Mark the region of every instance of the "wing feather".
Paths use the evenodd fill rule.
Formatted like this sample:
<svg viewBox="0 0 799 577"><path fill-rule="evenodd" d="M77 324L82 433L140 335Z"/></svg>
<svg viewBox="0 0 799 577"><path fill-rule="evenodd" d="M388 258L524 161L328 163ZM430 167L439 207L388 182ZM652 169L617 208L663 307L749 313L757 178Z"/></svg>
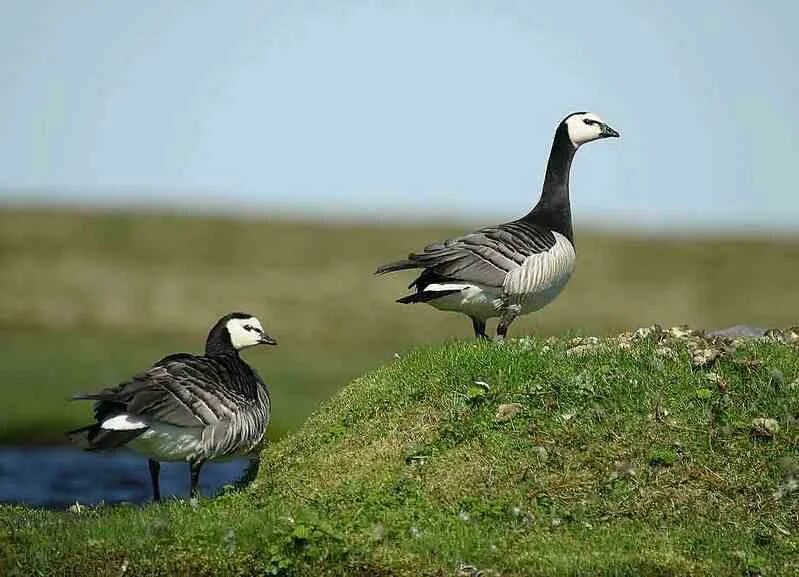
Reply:
<svg viewBox="0 0 799 577"><path fill-rule="evenodd" d="M411 253L405 263L405 268L424 268L424 273L414 282L418 290L423 290L427 279L455 280L482 284L487 286L502 287L508 274L518 269L529 256L548 251L555 245L556 239L553 232L545 227L522 219L493 227L489 227L455 238L428 244L421 252Z"/></svg>
<svg viewBox="0 0 799 577"><path fill-rule="evenodd" d="M132 380L93 395L86 395L82 397L96 400L95 417L100 420L119 413L126 413L182 427L205 427L230 418L237 410L237 402L244 398L235 392L237 381L247 381L244 375L236 375L234 370L215 358L201 357L190 355L173 355L160 361L146 371L135 376ZM220 383L227 383L224 392Z"/></svg>

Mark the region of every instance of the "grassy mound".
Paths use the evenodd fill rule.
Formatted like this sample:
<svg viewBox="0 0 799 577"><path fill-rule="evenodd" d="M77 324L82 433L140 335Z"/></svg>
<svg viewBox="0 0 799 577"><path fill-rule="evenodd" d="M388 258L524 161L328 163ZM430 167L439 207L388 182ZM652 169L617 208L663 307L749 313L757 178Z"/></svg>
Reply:
<svg viewBox="0 0 799 577"><path fill-rule="evenodd" d="M297 432L266 449L256 480L247 488L197 503L173 502L152 506L103 508L58 514L12 507L0 508L0 575L547 575L793 575L799 571L799 499L797 461L799 445L799 354L789 338L741 342L711 342L685 331L643 330L614 339L520 339L500 345L467 341L413 351L344 388Z"/></svg>

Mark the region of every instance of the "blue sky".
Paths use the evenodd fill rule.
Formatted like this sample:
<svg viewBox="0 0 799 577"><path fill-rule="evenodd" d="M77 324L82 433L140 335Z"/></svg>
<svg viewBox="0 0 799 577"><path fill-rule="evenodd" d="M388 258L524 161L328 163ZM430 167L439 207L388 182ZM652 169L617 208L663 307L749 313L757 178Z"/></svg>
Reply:
<svg viewBox="0 0 799 577"><path fill-rule="evenodd" d="M795 34L799 3L790 1L505 2L266 2L0 0L0 203L27 201L125 206L172 206L187 210L345 217L490 221L523 215L537 199L555 124L573 110L593 110L622 133L622 139L590 144L579 151L572 177L573 210L579 223L659 231L683 228L793 231L799 218L799 192L794 175L799 163L799 35Z"/></svg>

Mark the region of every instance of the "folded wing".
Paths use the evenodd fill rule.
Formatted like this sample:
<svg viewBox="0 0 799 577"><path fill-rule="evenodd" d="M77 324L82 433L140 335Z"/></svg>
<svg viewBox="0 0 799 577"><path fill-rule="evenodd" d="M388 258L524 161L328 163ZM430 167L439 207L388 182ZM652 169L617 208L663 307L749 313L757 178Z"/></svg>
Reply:
<svg viewBox="0 0 799 577"><path fill-rule="evenodd" d="M377 270L378 274L398 270L424 267L425 271L412 285L421 290L432 279L470 282L493 287L502 287L508 274L519 268L530 255L546 252L555 245L556 239L553 232L539 225L520 220L493 227L488 227L460 237L428 245L422 252L410 254L407 259L382 266Z"/></svg>
<svg viewBox="0 0 799 577"><path fill-rule="evenodd" d="M232 417L236 410L236 394L226 390L223 395L218 382L231 382L231 376L224 365L212 359L190 355L173 355L160 361L146 371L137 375L130 381L94 394L76 397L96 401L94 409L96 421L102 422L117 415L124 414L181 427L204 427Z"/></svg>

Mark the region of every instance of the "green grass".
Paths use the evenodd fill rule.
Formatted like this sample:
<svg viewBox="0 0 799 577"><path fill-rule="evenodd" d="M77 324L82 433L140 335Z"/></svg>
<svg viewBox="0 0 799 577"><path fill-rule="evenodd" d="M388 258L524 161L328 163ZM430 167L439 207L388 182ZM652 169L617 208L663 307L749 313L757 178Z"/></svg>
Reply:
<svg viewBox="0 0 799 577"><path fill-rule="evenodd" d="M799 569L799 492L793 484L799 476L799 353L795 345L754 341L727 348L713 364L699 369L692 360L692 351L715 344L658 333L647 337L572 342L570 338L528 338L497 345L472 341L415 349L346 386L310 418L301 429L266 448L258 476L249 487L208 500L86 510L80 513L53 513L14 507L0 508L0 575L406 575L483 575L656 576L795 575ZM771 439L753 432L752 421L758 418L775 418L780 428Z"/></svg>
<svg viewBox="0 0 799 577"><path fill-rule="evenodd" d="M247 357L273 385L275 412L272 439L297 427L325 399L344 383L392 358L396 351L471 334L470 321L458 315L441 313L426 306L402 306L393 301L404 293L412 272L376 279L371 274L377 264L401 257L433 240L471 229L474 224L413 226L190 217L173 215L93 213L0 209L0 389L4 402L4 416L0 423L0 444L62 441L62 429L82 425L90 411L85 404L63 402L72 393L114 384L173 350L200 351L208 328L220 315L236 309L256 313L281 344L276 350L248 352ZM797 323L796 288L799 284L799 242L795 239L752 239L637 238L577 230L578 267L563 295L541 312L519 319L510 330L513 335L562 333L609 334L631 326L688 324L718 328L743 322L768 327Z"/></svg>

